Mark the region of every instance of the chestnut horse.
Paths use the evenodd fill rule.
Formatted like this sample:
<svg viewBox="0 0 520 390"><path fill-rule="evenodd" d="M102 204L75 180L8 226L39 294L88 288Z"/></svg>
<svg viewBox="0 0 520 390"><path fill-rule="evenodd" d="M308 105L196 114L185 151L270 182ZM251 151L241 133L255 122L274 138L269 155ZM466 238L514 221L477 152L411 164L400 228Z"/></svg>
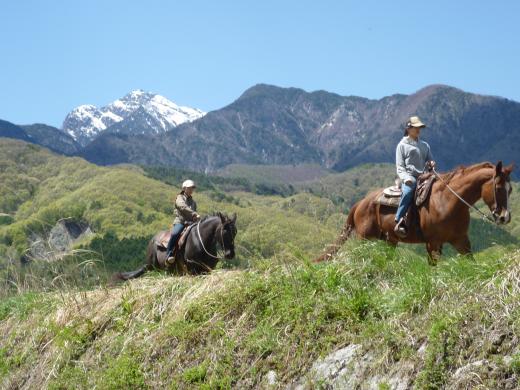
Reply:
<svg viewBox="0 0 520 390"><path fill-rule="evenodd" d="M504 168L501 161L495 165L485 162L466 167L462 166L448 173L440 175L433 185L427 203L418 209L420 230L410 228L407 238L401 239L394 234L396 208L382 205L378 207L375 201L381 193L381 189L370 193L351 208L346 222L335 243L329 246L324 254L314 261L321 261L330 259L353 232L362 239L383 239L395 247L399 242L410 243L425 243L430 264L435 265L442 252L443 243L449 243L461 254L471 254L471 245L468 235L470 216L469 206L483 198L493 215L488 217L497 224L506 224L510 222L509 197L512 191L510 180L513 164ZM453 192L460 196L460 200Z"/></svg>

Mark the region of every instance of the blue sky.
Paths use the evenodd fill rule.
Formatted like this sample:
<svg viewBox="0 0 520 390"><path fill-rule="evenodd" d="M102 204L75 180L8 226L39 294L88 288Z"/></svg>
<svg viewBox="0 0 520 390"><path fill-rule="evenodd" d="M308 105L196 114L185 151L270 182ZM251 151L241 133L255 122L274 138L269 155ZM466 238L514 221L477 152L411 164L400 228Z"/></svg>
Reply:
<svg viewBox="0 0 520 390"><path fill-rule="evenodd" d="M211 110L227 105L256 82L299 87L309 90L323 89L345 95L356 95L377 98L395 93L411 93L424 86L435 83L449 84L472 92L497 95L520 101L520 22L520 1L443 1L338 1L229 0L209 1L111 1L26 1L2 1L0 31L0 118L20 124L39 122L60 126L68 111L80 104L104 105L134 89L140 88L161 94L180 104Z"/></svg>

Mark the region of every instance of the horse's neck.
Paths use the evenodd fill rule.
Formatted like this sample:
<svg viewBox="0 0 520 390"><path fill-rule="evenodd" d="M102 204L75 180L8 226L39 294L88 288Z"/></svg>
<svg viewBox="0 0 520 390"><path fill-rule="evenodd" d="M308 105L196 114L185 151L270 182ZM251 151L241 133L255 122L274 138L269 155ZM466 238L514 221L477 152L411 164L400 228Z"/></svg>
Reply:
<svg viewBox="0 0 520 390"><path fill-rule="evenodd" d="M472 205L476 203L481 198L483 185L493 177L493 169L489 168L483 168L461 176L450 182L449 185L453 190L467 202ZM447 196L453 196L447 187L444 190L444 194L450 194ZM466 207L461 201L456 200L456 205Z"/></svg>
<svg viewBox="0 0 520 390"><path fill-rule="evenodd" d="M217 231L220 224L219 220L215 218L214 220L212 219L206 221L208 228L204 230L206 230L206 234L205 234L201 237L204 242L204 246L208 246L215 243L215 236Z"/></svg>

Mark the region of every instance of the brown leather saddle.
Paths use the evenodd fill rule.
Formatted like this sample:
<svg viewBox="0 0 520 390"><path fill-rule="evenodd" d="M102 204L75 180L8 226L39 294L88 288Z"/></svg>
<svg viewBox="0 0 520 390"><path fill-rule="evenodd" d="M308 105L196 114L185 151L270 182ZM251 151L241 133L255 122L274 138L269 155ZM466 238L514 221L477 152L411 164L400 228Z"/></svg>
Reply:
<svg viewBox="0 0 520 390"><path fill-rule="evenodd" d="M414 198L416 207L420 207L427 203L430 195L433 184L437 178L432 172L426 172L419 176L417 180L417 185ZM397 208L399 205L402 192L401 187L397 184L393 186L385 188L378 196L375 200L376 204Z"/></svg>
<svg viewBox="0 0 520 390"><path fill-rule="evenodd" d="M386 206L393 207L397 208L399 204L402 193L401 189L397 184L394 186L388 187L383 190L378 196L375 201L375 203Z"/></svg>
<svg viewBox="0 0 520 390"><path fill-rule="evenodd" d="M437 178L433 172L425 172L419 176L415 193L415 203L418 208L426 204L430 196L432 187Z"/></svg>
<svg viewBox="0 0 520 390"><path fill-rule="evenodd" d="M165 251L167 248L168 243L171 236L171 231L163 231L157 238L155 242L158 250ZM188 236L192 229L196 224L192 224L185 226L178 241L177 240L176 248L174 248L174 251L178 251L178 250L183 248L186 242Z"/></svg>

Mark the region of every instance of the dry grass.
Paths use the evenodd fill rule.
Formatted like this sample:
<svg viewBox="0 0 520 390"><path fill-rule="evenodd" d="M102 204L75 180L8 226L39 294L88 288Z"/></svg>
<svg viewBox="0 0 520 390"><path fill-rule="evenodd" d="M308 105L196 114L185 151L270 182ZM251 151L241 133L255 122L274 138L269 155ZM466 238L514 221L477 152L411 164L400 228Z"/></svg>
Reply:
<svg viewBox="0 0 520 390"><path fill-rule="evenodd" d="M307 264L296 257L289 262L265 264L263 269L244 271L218 271L203 277L171 277L155 274L112 288L103 287L89 291L67 291L18 296L11 302L0 326L0 388L153 388L170 385L175 388L262 388L267 370L277 371L281 387L295 380L318 358L344 345L358 342L375 357L365 375L382 376L406 364L413 369L415 386L419 388L486 388L517 383L518 327L520 323L520 252L479 254L473 264L464 258L452 259L432 268L414 254L402 250L395 259L388 247L371 243L351 243L335 262L319 265Z"/></svg>

